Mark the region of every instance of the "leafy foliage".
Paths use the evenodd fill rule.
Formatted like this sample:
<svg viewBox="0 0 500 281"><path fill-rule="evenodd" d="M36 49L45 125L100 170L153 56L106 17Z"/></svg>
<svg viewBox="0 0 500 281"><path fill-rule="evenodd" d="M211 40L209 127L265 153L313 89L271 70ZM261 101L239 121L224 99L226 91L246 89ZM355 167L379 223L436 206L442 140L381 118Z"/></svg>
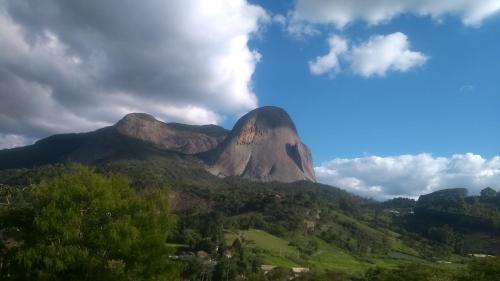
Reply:
<svg viewBox="0 0 500 281"><path fill-rule="evenodd" d="M29 198L30 206L25 208L22 204L2 209L0 230L15 243L6 249L1 268L2 280L170 280L175 271L168 258L169 250L165 242L172 226L172 219L169 213L167 194L162 191L150 191L139 194L130 188L127 178L115 175L106 177L97 174L85 167L72 165L69 172L57 177L43 181L30 187Z"/></svg>
<svg viewBox="0 0 500 281"><path fill-rule="evenodd" d="M409 281L420 281L424 280L431 281L500 281L500 258L482 258L471 261L467 267L461 270L455 270L452 268L437 268L439 267L420 264L410 264L401 266L395 269L380 269L380 268L369 271L366 275L366 281L398 281L402 280Z"/></svg>
<svg viewBox="0 0 500 281"><path fill-rule="evenodd" d="M458 279L458 281L500 281L500 258L485 258L476 260L469 264L467 269Z"/></svg>
<svg viewBox="0 0 500 281"><path fill-rule="evenodd" d="M376 269L371 271L367 273L367 281L399 281L403 280L408 281L451 281L455 280L452 272L450 271L420 264L408 264L400 267L396 269Z"/></svg>

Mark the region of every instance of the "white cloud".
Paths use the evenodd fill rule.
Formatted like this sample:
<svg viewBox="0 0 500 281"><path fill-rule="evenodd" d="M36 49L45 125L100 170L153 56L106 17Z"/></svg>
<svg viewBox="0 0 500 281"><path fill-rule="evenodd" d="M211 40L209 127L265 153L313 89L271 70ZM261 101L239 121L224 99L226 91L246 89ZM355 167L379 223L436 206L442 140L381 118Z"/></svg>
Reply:
<svg viewBox="0 0 500 281"><path fill-rule="evenodd" d="M286 16L281 14L277 14L272 17L272 21L282 27L283 30L290 35L295 39L304 39L308 37L320 34L320 32L315 25L300 19L296 17L293 12L287 12Z"/></svg>
<svg viewBox="0 0 500 281"><path fill-rule="evenodd" d="M439 189L460 187L467 188L471 194L477 194L483 188L490 186L498 189L500 185L500 156L487 159L471 153L454 155L448 158L444 157L435 157L429 154L407 155L388 157L373 156L349 159L335 159L324 163L314 168L318 181L345 189L363 196L381 199L386 199L399 196L414 197L432 192Z"/></svg>
<svg viewBox="0 0 500 281"><path fill-rule="evenodd" d="M73 1L55 0L28 1L0 0L0 117L0 133L31 138L37 138L56 133L94 129L112 123L128 112L147 112L163 120L193 123L218 123L227 115L237 115L256 107L258 103L251 86L252 77L261 54L247 46L248 42L270 18L263 9L244 0L137 1L133 0L93 1L77 0Z"/></svg>
<svg viewBox="0 0 500 281"><path fill-rule="evenodd" d="M350 69L353 73L364 77L379 76L385 76L388 71L394 71L405 72L415 67L425 64L428 58L422 53L410 50L410 46L407 36L399 31L385 36L381 35L372 36L368 41L349 47L346 40L336 35L329 39L330 50L326 55L318 57L313 61L309 62L310 71L316 75L328 73L334 74L339 72L341 68L341 62L348 64Z"/></svg>
<svg viewBox="0 0 500 281"><path fill-rule="evenodd" d="M360 45L353 47L349 55L350 62L352 71L357 74L367 77L376 75L380 76L384 76L387 71L397 71L404 72L414 67L422 65L427 61L427 57L422 53L410 50L408 39L406 35L400 32L396 32L385 36L379 35L371 37L368 41Z"/></svg>
<svg viewBox="0 0 500 281"><path fill-rule="evenodd" d="M373 25L387 22L398 16L405 14L413 14L419 16L427 16L438 19L448 15L459 17L466 26L480 26L485 19L500 14L500 1L496 0L450 0L446 1L426 0L352 0L348 1L342 0L297 0L294 9L293 15L296 19L308 22L320 24L333 24L338 28L343 28L348 24L358 20L366 22Z"/></svg>
<svg viewBox="0 0 500 281"><path fill-rule="evenodd" d="M475 89L474 85L467 84L460 86L459 91L460 92L465 93L469 93L474 91Z"/></svg>
<svg viewBox="0 0 500 281"><path fill-rule="evenodd" d="M346 40L340 37L335 35L329 39L329 45L330 49L329 53L324 56L319 56L313 61L309 61L309 66L310 70L313 74L318 75L324 74L329 72L338 73L341 69L339 59L339 55L344 54L348 49L348 44Z"/></svg>
<svg viewBox="0 0 500 281"><path fill-rule="evenodd" d="M273 22L278 24L282 26L286 26L287 22L287 18L284 15L278 14L274 15L273 14L272 20Z"/></svg>
<svg viewBox="0 0 500 281"><path fill-rule="evenodd" d="M23 137L19 135L9 134L0 134L0 149L7 149L25 145L30 144L30 141Z"/></svg>

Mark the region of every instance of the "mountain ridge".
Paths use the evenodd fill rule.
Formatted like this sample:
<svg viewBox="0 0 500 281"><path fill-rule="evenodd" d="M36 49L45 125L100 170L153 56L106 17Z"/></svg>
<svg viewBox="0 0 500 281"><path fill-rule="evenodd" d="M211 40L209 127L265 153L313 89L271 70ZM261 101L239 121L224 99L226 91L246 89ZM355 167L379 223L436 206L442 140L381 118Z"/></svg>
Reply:
<svg viewBox="0 0 500 281"><path fill-rule="evenodd" d="M147 142L161 149L171 150L185 154L194 154L207 151L216 147L227 136L228 131L221 127L214 125L189 125L177 123L165 123L158 120L152 116L144 113L132 113L127 115L113 126L121 133L127 136Z"/></svg>
<svg viewBox="0 0 500 281"><path fill-rule="evenodd" d="M275 181L290 182L304 180L315 181L310 151L300 140L295 125L286 111L280 108L268 106L252 110L237 121L231 132L217 125L190 125L178 123L165 123L146 113L131 113L126 115L115 124L91 132L54 135L40 140L31 145L12 149L0 150L0 169L25 168L47 164L75 162L93 165L99 165L123 159L147 159L151 157L160 157L173 158L181 161L187 157L196 160L191 162L218 176L239 176L259 181Z"/></svg>

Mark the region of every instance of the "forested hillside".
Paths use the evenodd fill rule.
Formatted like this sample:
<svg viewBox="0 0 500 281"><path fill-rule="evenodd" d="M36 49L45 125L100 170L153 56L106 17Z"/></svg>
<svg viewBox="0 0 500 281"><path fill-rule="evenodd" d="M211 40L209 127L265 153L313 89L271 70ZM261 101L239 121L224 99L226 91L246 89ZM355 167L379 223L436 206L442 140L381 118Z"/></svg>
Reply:
<svg viewBox="0 0 500 281"><path fill-rule="evenodd" d="M469 254L497 254L498 236L498 196L489 192L477 197L469 197L461 190L447 190L424 196L417 201L399 198L382 203L358 197L337 188L307 181L291 183L259 183L236 177L222 178L215 177L194 165L179 165L178 161L172 162L159 158L146 161L119 161L94 168L98 175L89 177L109 177L112 186L117 174L124 175L130 183L130 189L140 197L156 192L168 192L170 212L175 219L164 233L168 268L172 262L177 270L168 273L187 280L235 280L243 277L258 280L280 280L293 275L289 270L308 271L296 274L302 278L333 280L400 280L386 278L395 274L405 274L409 271L424 275L430 272L454 280L456 271L465 276L468 264L474 260ZM47 243L52 240L37 241L23 231L32 228L37 211L66 192L78 205L80 200L91 200L72 193L82 187L78 178L70 176L82 167L68 165L55 165L31 169L7 170L0 173L2 204L3 274L12 274L9 255L17 256L40 243ZM70 232L74 224L65 224L57 228L41 229L37 236L49 235L51 231ZM45 220L75 216L60 209L61 214L44 212ZM58 192L45 203L38 203L41 190ZM36 270L55 270L53 266L37 263ZM100 179L94 181L106 188L107 184ZM67 202L60 207L72 209L71 204ZM48 187L57 183L58 190ZM20 234L11 231L20 228ZM102 236L103 241L113 238ZM410 267L416 262L420 267ZM16 264L21 268L28 264ZM125 234L117 232L118 238ZM108 262L115 259L109 255ZM94 180L86 183L93 186ZM488 266L479 261L481 266Z"/></svg>

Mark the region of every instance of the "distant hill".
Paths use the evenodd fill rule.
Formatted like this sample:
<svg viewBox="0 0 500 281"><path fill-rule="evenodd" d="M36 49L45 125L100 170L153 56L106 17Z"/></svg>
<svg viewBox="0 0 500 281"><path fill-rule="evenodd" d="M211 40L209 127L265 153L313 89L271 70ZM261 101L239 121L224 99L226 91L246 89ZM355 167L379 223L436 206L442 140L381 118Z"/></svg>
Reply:
<svg viewBox="0 0 500 281"><path fill-rule="evenodd" d="M498 255L500 252L500 198L493 189L489 188L485 189L480 196L468 196L465 188L456 188L454 189L444 189L425 195L420 196L414 207L414 213L403 216L398 220L408 230L448 246L450 251L461 254L474 253L478 252Z"/></svg>

